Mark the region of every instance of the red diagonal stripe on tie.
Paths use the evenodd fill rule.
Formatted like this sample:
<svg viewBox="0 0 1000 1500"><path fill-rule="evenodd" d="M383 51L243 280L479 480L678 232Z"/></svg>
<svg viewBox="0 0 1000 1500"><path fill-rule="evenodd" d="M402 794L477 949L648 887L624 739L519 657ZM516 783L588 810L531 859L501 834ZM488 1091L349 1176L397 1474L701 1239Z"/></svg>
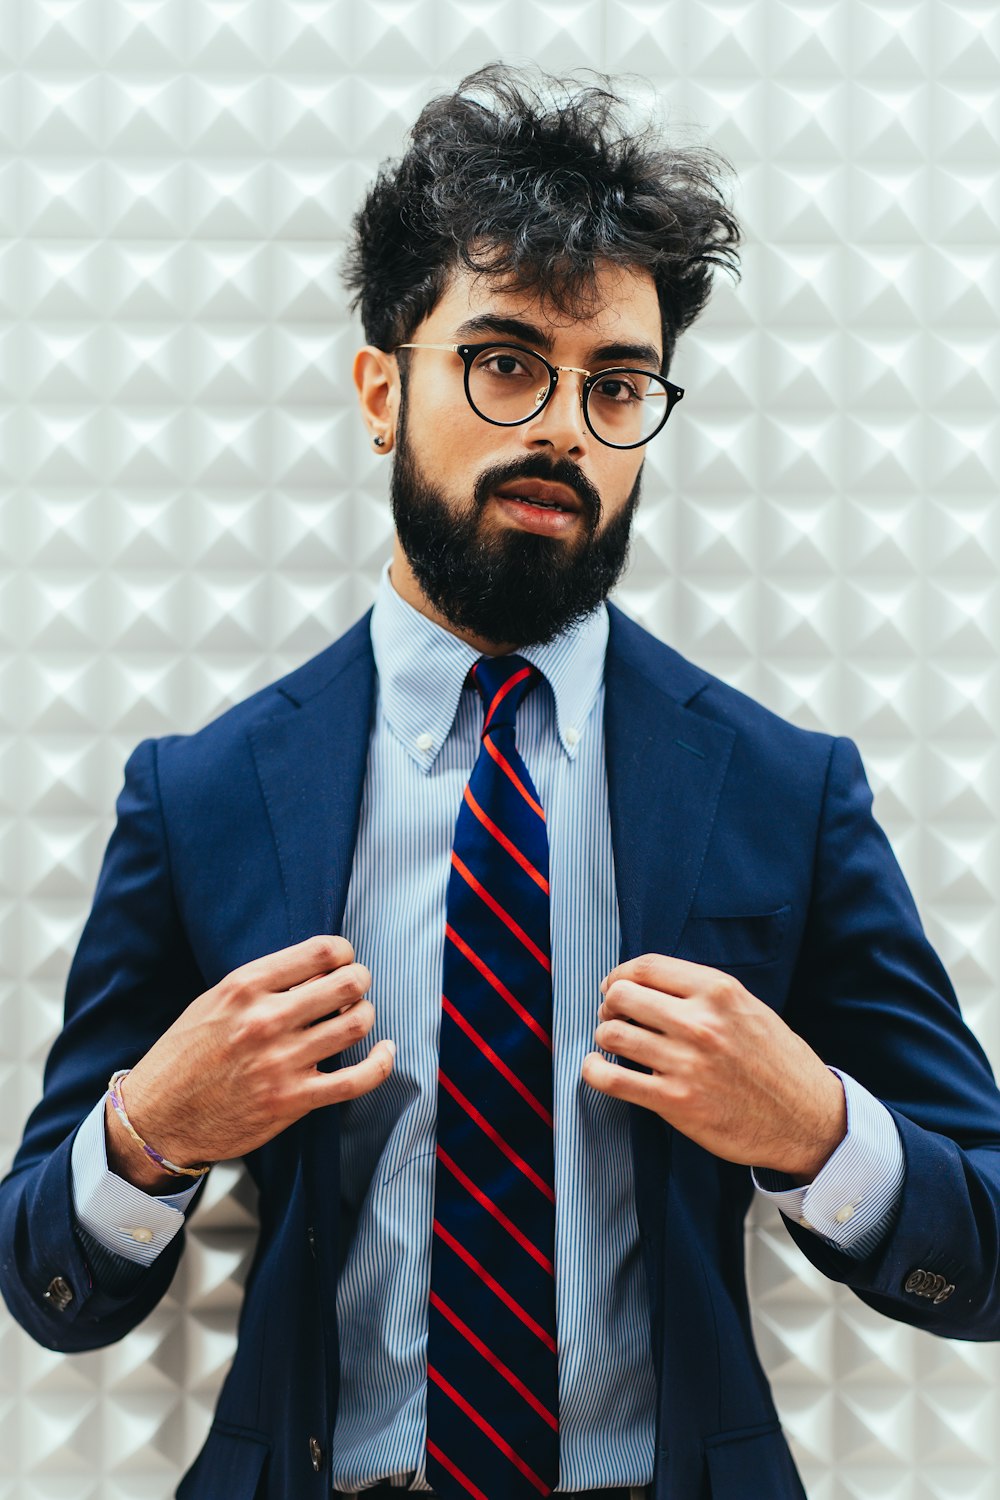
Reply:
<svg viewBox="0 0 1000 1500"><path fill-rule="evenodd" d="M484 730L489 726L490 719L504 697L519 683L532 675L533 669L529 664L512 675L498 690L494 696L485 713ZM474 678L476 674L475 665L472 670Z"/></svg>
<svg viewBox="0 0 1000 1500"><path fill-rule="evenodd" d="M510 1369L436 1293L432 1291L429 1300L438 1310L462 1335L519 1393L554 1431L560 1430L558 1420Z"/></svg>
<svg viewBox="0 0 1000 1500"><path fill-rule="evenodd" d="M497 765L501 768L537 815L545 822L545 814L541 806L528 790L515 770L495 745L490 737L486 736L483 741L488 752Z"/></svg>
<svg viewBox="0 0 1000 1500"><path fill-rule="evenodd" d="M544 1498L551 1494L551 1486L538 1476L502 1436L433 1366L428 1364L428 1375L449 1397L490 1439L495 1445L519 1470Z"/></svg>
<svg viewBox="0 0 1000 1500"><path fill-rule="evenodd" d="M553 1127L553 1116L481 1036L471 1024L451 1003L446 996L442 995L442 1007L451 1018L508 1081L548 1126Z"/></svg>
<svg viewBox="0 0 1000 1500"><path fill-rule="evenodd" d="M460 937L450 923L446 923L446 935L495 990L511 1007L524 1023L533 1031L550 1051L552 1047L552 1040L549 1034L475 952L464 939Z"/></svg>
<svg viewBox="0 0 1000 1500"><path fill-rule="evenodd" d="M428 1437L426 1445L428 1453L436 1459L468 1492L476 1500L489 1500L484 1492L476 1486L452 1460Z"/></svg>
<svg viewBox="0 0 1000 1500"><path fill-rule="evenodd" d="M513 1297L459 1241L435 1218L433 1222L433 1230L505 1304L514 1314L521 1321L555 1354L557 1348L555 1338L537 1323Z"/></svg>
<svg viewBox="0 0 1000 1500"><path fill-rule="evenodd" d="M542 965L547 972L551 972L551 960L488 891L453 850L451 862L470 886L515 935Z"/></svg>
<svg viewBox="0 0 1000 1500"><path fill-rule="evenodd" d="M501 1224L548 1274L554 1276L554 1265L503 1212L462 1170L446 1151L439 1145L437 1149L437 1156L468 1192Z"/></svg>
<svg viewBox="0 0 1000 1500"><path fill-rule="evenodd" d="M480 822L520 865L534 882L548 895L549 891L549 882L532 864L492 820L488 816L480 806L467 785L464 794L464 800Z"/></svg>
<svg viewBox="0 0 1000 1500"><path fill-rule="evenodd" d="M554 1191L544 1180L499 1134L495 1129L439 1067L438 1076L439 1082L502 1152L550 1201L554 1203Z"/></svg>

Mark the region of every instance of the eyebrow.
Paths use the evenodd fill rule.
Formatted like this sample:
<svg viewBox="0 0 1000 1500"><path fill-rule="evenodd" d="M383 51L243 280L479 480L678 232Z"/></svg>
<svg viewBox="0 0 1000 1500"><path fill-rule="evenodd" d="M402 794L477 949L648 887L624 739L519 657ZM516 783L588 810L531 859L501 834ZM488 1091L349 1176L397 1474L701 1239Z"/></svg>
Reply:
<svg viewBox="0 0 1000 1500"><path fill-rule="evenodd" d="M550 355L553 349L553 340L550 334L530 323L520 319L485 313L469 319L457 327L456 334L459 339L482 333L499 333L523 343L534 344ZM619 362L637 361L652 365L657 372L661 369L662 360L659 352L651 343L618 341L592 347L584 356L590 362L608 360Z"/></svg>

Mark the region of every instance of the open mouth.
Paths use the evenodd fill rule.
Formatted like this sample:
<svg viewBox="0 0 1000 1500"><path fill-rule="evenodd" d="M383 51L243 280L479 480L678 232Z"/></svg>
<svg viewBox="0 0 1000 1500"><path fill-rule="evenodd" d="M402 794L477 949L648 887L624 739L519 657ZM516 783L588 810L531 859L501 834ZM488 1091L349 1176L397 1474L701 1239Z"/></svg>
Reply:
<svg viewBox="0 0 1000 1500"><path fill-rule="evenodd" d="M497 491L497 498L503 502L514 502L538 511L560 514L577 514L581 509L581 503L578 496L567 485L544 480L526 479L512 482Z"/></svg>
<svg viewBox="0 0 1000 1500"><path fill-rule="evenodd" d="M544 535L558 535L575 527L577 511L553 501L543 500L535 497L498 494L493 496L508 519L514 522L524 529L535 531Z"/></svg>

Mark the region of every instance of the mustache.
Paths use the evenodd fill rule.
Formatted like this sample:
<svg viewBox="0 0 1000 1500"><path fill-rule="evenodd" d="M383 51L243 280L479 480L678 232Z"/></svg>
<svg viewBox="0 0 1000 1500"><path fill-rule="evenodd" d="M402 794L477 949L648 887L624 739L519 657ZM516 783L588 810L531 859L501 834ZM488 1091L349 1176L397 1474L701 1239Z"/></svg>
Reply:
<svg viewBox="0 0 1000 1500"><path fill-rule="evenodd" d="M496 465L484 471L475 482L474 497L476 507L479 511L485 506L492 493L501 486L515 481L531 479L561 484L572 490L580 501L584 516L596 524L603 509L600 493L579 469L567 460L559 460L554 465L539 455L530 457L523 461Z"/></svg>

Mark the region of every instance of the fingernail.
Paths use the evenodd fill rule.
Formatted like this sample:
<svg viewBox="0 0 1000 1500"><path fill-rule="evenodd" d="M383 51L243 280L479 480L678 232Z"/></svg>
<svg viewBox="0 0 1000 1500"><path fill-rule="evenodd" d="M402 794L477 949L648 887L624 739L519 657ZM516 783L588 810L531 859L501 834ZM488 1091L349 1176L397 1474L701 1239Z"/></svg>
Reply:
<svg viewBox="0 0 1000 1500"><path fill-rule="evenodd" d="M602 994L605 994L608 988L608 978L606 978L601 982L600 989Z"/></svg>
<svg viewBox="0 0 1000 1500"><path fill-rule="evenodd" d="M393 1057L395 1057L397 1049L394 1041L390 1039L387 1039L386 1044Z"/></svg>

